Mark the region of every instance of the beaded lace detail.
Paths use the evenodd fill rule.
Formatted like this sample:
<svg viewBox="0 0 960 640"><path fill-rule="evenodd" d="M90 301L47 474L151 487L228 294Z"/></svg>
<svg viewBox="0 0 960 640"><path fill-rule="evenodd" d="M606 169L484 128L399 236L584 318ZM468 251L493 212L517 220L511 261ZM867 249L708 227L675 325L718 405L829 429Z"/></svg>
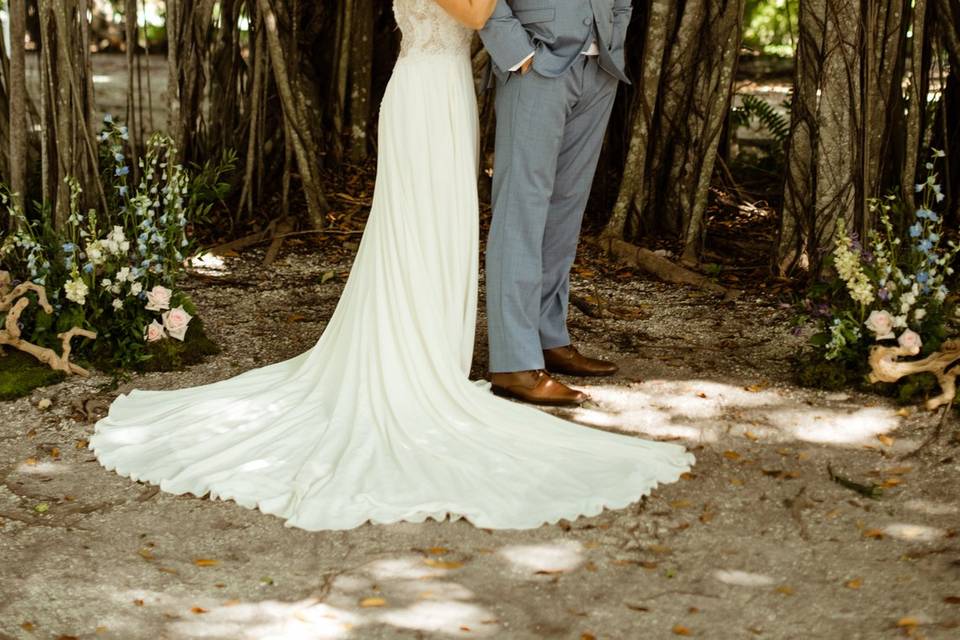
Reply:
<svg viewBox="0 0 960 640"><path fill-rule="evenodd" d="M402 32L401 58L417 54L441 54L462 55L469 52L474 32L459 23L442 9L434 0L394 0L393 7L396 20Z"/></svg>

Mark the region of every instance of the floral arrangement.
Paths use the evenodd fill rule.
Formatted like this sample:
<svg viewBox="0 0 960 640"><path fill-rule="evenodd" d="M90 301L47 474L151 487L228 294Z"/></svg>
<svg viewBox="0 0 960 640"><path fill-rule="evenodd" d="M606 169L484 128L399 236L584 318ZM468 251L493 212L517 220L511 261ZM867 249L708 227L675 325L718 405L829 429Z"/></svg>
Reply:
<svg viewBox="0 0 960 640"><path fill-rule="evenodd" d="M865 374L869 349L875 343L895 340L902 346L917 349L926 354L936 350L952 331L957 320L949 283L954 273L952 264L960 248L956 242L944 240L942 217L933 210L944 198L934 164L944 153L934 150L932 160L926 164L928 175L926 181L915 186L922 203L915 211L906 212L899 198L891 196L871 202L871 212L878 218L878 228L870 233L865 243L847 230L844 219L839 219L832 261L838 279L816 286L804 303L806 319L813 319L820 329L810 340L816 349L815 360L834 364L833 370L843 373L824 378L822 367L808 373L809 382L829 386L839 386ZM894 216L907 220L899 233L893 222Z"/></svg>
<svg viewBox="0 0 960 640"><path fill-rule="evenodd" d="M95 330L100 336L88 355L99 367L141 368L160 353L156 347L166 338L182 343L194 337L204 342L203 353L216 349L205 337L191 300L176 287L191 247L190 231L196 219L210 209L191 196L192 180L188 170L171 160L177 155L171 138L156 133L147 141L144 155L139 164L140 182L132 184L131 168L124 151L128 138L128 130L108 116L99 135L101 170L107 193L108 211L80 211L81 186L71 177L64 184L70 191L70 211L62 228L54 229L46 207L31 221L23 211L13 209L8 195L0 192L0 200L16 223L15 232L0 240L0 263L22 281L31 281L45 287L56 314L36 314L25 320L36 343L49 343L60 327L78 325ZM229 168L211 171L218 177Z"/></svg>

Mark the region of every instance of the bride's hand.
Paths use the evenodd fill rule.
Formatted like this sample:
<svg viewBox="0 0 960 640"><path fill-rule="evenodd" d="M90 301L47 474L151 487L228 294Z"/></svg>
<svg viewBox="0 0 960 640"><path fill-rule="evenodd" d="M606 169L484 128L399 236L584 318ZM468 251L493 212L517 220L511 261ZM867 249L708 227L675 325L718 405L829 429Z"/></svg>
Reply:
<svg viewBox="0 0 960 640"><path fill-rule="evenodd" d="M437 4L458 21L471 29L478 30L483 28L491 16L497 4L497 0L434 0Z"/></svg>

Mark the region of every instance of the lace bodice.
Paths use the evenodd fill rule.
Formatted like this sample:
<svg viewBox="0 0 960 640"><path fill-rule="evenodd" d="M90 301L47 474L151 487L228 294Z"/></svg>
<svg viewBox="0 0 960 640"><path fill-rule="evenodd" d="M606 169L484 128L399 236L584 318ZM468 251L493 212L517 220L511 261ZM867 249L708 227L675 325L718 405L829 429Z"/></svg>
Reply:
<svg viewBox="0 0 960 640"><path fill-rule="evenodd" d="M394 0L393 7L396 20L402 32L401 58L416 54L442 54L461 55L469 51L473 35L472 31L459 23L442 9L434 0Z"/></svg>

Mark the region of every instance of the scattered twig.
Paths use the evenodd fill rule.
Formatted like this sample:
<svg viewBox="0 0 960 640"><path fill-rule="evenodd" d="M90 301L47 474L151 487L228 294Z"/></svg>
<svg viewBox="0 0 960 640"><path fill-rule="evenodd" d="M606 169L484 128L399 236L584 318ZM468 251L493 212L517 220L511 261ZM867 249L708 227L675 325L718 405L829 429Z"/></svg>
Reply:
<svg viewBox="0 0 960 640"><path fill-rule="evenodd" d="M944 406L943 410L935 428L934 433L916 448L901 457L901 461L916 457L923 451L939 440L942 434L943 428L952 409L955 398L952 398L948 404Z"/></svg>
<svg viewBox="0 0 960 640"><path fill-rule="evenodd" d="M871 499L879 499L883 494L883 488L879 485L875 484L867 485L861 484L839 475L835 474L830 464L828 464L827 469L831 480L839 484L844 487L861 494Z"/></svg>

